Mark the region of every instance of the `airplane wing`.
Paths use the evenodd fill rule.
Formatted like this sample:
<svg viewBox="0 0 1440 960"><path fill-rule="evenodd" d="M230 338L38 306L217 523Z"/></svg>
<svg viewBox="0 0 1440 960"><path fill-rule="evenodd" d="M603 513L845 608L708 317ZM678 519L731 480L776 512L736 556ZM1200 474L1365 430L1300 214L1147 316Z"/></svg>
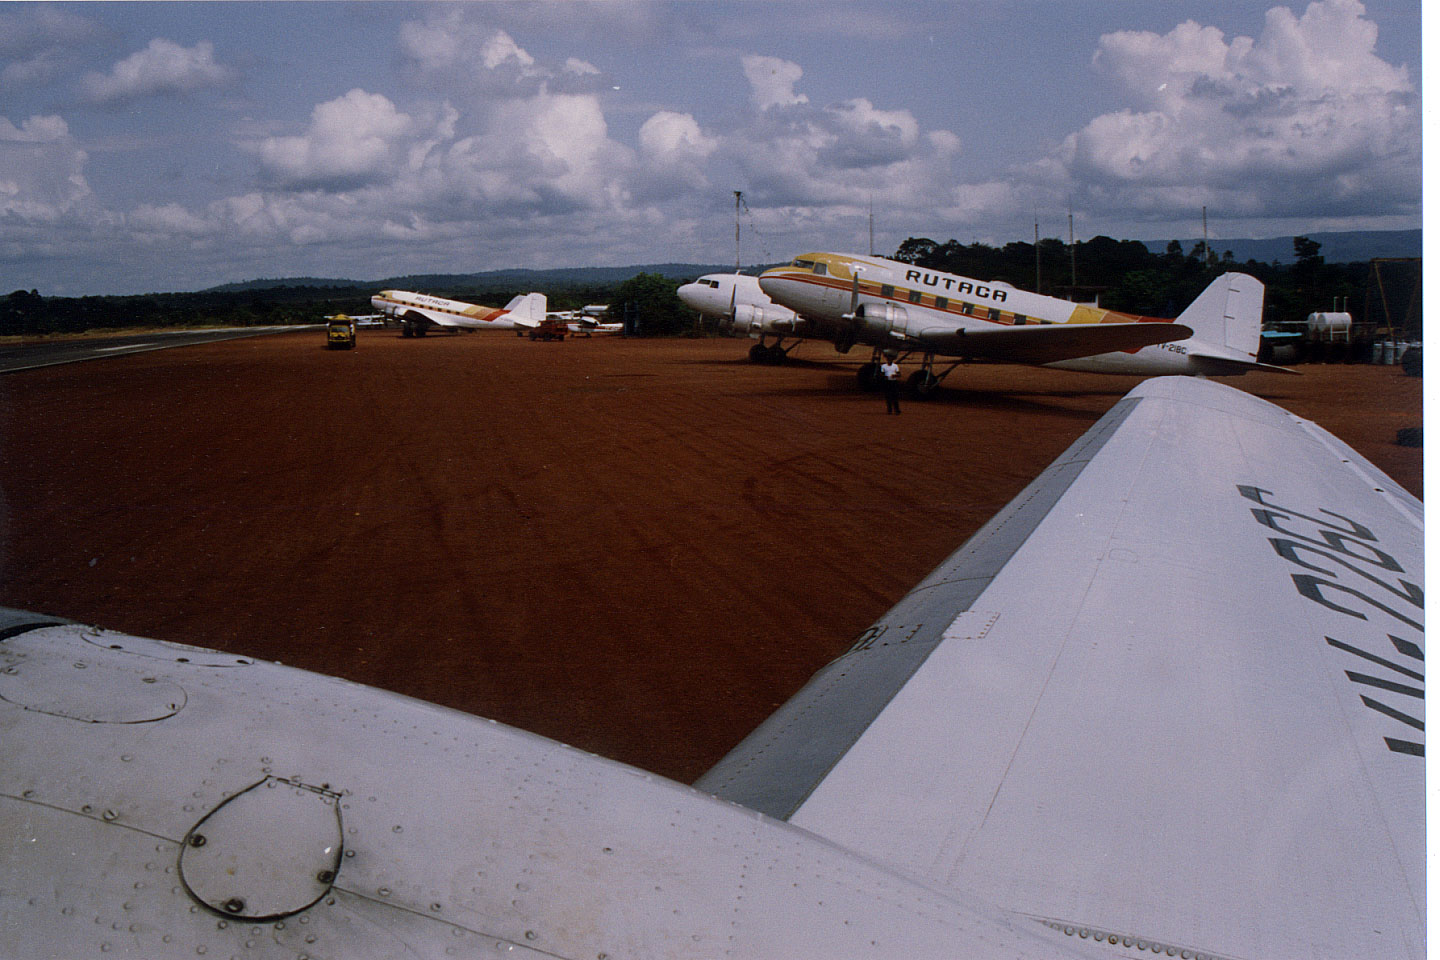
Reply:
<svg viewBox="0 0 1440 960"><path fill-rule="evenodd" d="M1140 385L1004 510L696 785L945 887L981 893L1068 936L1183 957L1422 957L1425 953L1423 614L1423 514L1421 504L1330 434L1259 399L1212 382L1168 377Z"/></svg>
<svg viewBox="0 0 1440 960"><path fill-rule="evenodd" d="M463 322L466 318L457 314L418 305L406 305L403 310L403 314L416 314L422 316L435 325L450 328L456 328L468 325Z"/></svg>
<svg viewBox="0 0 1440 960"><path fill-rule="evenodd" d="M403 697L260 661L0 609L0 923L7 960L100 954L150 957L686 956L884 958L1419 957L1425 954L1421 506L1334 437L1264 402L1211 382L1167 378L1138 387L1002 512L693 789L507 727Z"/></svg>
<svg viewBox="0 0 1440 960"><path fill-rule="evenodd" d="M1004 326L982 329L927 328L911 335L925 347L942 354L997 361L1034 364L1047 363L1117 351L1132 350L1159 343L1190 338L1194 332L1187 326L1176 323L1137 322L1133 323L1072 324Z"/></svg>

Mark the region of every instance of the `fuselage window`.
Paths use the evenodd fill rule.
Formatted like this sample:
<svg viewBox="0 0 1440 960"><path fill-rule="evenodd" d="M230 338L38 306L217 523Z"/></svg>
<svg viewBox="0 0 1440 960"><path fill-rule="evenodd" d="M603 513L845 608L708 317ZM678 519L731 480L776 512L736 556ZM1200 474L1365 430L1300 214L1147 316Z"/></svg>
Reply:
<svg viewBox="0 0 1440 960"><path fill-rule="evenodd" d="M917 290L913 290L908 293L909 302L918 304L921 303L922 297L922 293Z"/></svg>
<svg viewBox="0 0 1440 960"><path fill-rule="evenodd" d="M815 275L822 276L827 275L827 265L822 262L816 262L811 270Z"/></svg>
<svg viewBox="0 0 1440 960"><path fill-rule="evenodd" d="M961 312L965 315L973 315L974 311L974 305L967 302L962 302L961 307Z"/></svg>
<svg viewBox="0 0 1440 960"><path fill-rule="evenodd" d="M1024 315L1016 314L1014 317L1014 324L1018 326L1021 325L1025 325L1027 321L1027 317Z"/></svg>
<svg viewBox="0 0 1440 960"><path fill-rule="evenodd" d="M988 320L998 322L1000 318L1000 311L995 308L990 308L988 312Z"/></svg>
<svg viewBox="0 0 1440 960"><path fill-rule="evenodd" d="M935 301L935 308L941 310L946 310L948 307L948 298L944 297L937 297Z"/></svg>
<svg viewBox="0 0 1440 960"><path fill-rule="evenodd" d="M893 297L896 289L891 285L886 284L881 286L880 291L880 295L885 298Z"/></svg>

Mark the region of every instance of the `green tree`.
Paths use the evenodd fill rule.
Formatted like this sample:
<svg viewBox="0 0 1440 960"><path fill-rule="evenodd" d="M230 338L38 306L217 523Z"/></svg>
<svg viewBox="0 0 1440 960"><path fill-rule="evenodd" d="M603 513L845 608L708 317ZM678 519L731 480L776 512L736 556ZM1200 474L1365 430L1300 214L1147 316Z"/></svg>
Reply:
<svg viewBox="0 0 1440 960"><path fill-rule="evenodd" d="M694 316L676 294L677 283L663 275L641 273L621 283L610 299L612 317L627 317L626 306L631 305L638 329L633 332L648 336L677 334L690 328L694 321Z"/></svg>

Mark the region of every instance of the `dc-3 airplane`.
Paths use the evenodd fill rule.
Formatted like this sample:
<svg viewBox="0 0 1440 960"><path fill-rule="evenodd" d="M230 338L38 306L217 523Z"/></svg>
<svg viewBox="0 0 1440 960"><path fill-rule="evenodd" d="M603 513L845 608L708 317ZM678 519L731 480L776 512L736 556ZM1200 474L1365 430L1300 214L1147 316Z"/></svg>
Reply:
<svg viewBox="0 0 1440 960"><path fill-rule="evenodd" d="M794 336L829 338L843 354L859 343L872 348L872 359L858 371L862 386L875 382L883 350L922 357L908 381L916 396L926 397L962 362L973 359L1030 364L1094 372L1136 375L1237 375L1251 370L1292 371L1258 362L1264 287L1257 279L1237 272L1220 275L1174 321L1125 314L1020 290L1003 283L989 283L876 257L816 252L762 273L757 284L769 298L801 315ZM937 373L935 360L942 357L959 358ZM782 333L772 350L787 351Z"/></svg>
<svg viewBox="0 0 1440 960"><path fill-rule="evenodd" d="M1167 376L1137 386L1024 491L691 788L460 712L248 657L149 640L8 609L0 615L0 950L10 960L95 957L396 958L790 958L935 960L1409 958L1426 956L1422 505L1333 435L1264 401L1211 381Z"/></svg>
<svg viewBox="0 0 1440 960"><path fill-rule="evenodd" d="M794 334L803 325L795 311L775 303L760 289L759 278L738 273L731 274L708 274L679 287L676 292L680 299L703 316L718 319L720 333L746 334L760 340L750 350L750 360L757 362L780 362L788 355L781 345L782 338ZM776 343L767 347L763 338L772 335L777 338Z"/></svg>
<svg viewBox="0 0 1440 960"><path fill-rule="evenodd" d="M371 297L372 306L383 315L401 321L403 337L424 337L431 325L454 329L504 329L521 331L538 328L546 316L547 300L546 295L535 292L515 297L503 308L491 308L419 293L397 290L385 290Z"/></svg>

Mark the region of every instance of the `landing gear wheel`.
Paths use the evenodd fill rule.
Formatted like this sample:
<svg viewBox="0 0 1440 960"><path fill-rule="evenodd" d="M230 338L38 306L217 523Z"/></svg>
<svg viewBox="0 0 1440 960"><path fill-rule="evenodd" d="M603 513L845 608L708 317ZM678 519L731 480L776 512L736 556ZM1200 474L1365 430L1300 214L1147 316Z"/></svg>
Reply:
<svg viewBox="0 0 1440 960"><path fill-rule="evenodd" d="M871 391L878 389L881 384L881 377L878 363L868 362L860 367L857 373L857 379L858 385L862 390Z"/></svg>
<svg viewBox="0 0 1440 960"><path fill-rule="evenodd" d="M779 365L784 363L787 358L787 354L785 350L778 345L774 345L766 349L763 362L773 365Z"/></svg>
<svg viewBox="0 0 1440 960"><path fill-rule="evenodd" d="M911 392L914 397L922 400L931 398L939 388L939 380L930 372L924 369L913 372L907 381Z"/></svg>
<svg viewBox="0 0 1440 960"><path fill-rule="evenodd" d="M767 354L769 348L759 342L751 346L749 353L749 360L754 363L761 363L766 362Z"/></svg>

